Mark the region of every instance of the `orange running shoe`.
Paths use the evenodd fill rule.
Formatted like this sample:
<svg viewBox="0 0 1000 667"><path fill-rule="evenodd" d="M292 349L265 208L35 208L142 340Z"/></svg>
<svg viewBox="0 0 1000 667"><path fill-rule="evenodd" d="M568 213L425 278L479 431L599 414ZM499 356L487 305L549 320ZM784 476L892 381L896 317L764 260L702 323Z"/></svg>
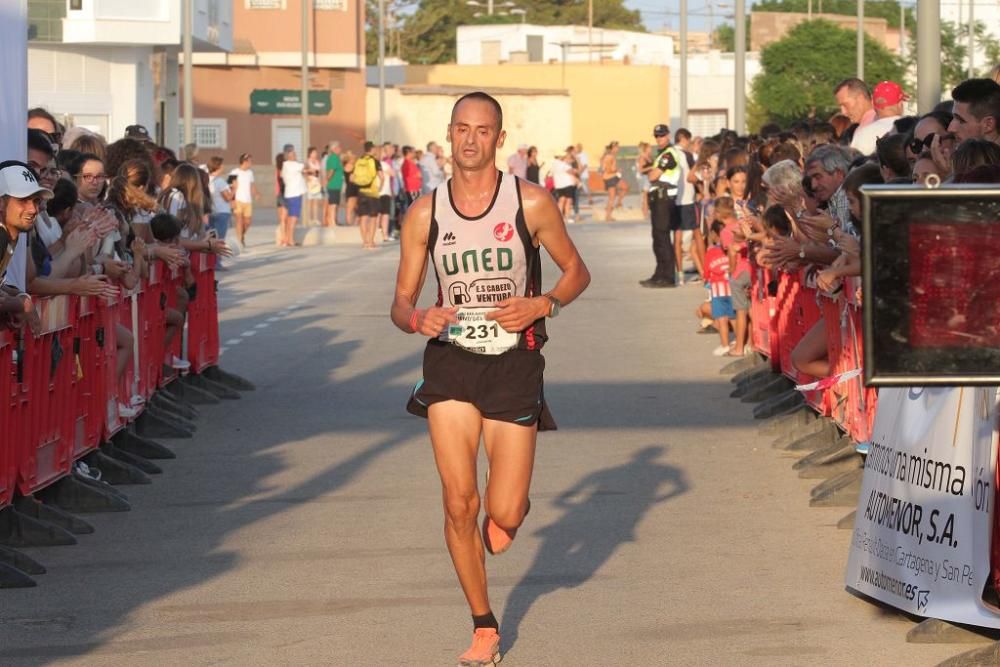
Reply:
<svg viewBox="0 0 1000 667"><path fill-rule="evenodd" d="M479 628L475 630L471 647L459 657L459 667L492 667L500 663L502 658L500 652L500 638L497 630L490 628Z"/></svg>

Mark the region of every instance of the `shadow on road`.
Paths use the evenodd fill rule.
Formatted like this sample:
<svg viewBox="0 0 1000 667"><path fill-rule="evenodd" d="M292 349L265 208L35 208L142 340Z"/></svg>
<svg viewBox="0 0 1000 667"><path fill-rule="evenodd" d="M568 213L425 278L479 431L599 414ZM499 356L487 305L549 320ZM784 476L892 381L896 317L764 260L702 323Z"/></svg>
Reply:
<svg viewBox="0 0 1000 667"><path fill-rule="evenodd" d="M564 588L573 588L584 584L593 577L621 545L635 541L635 528L652 507L687 492L690 488L684 472L677 467L659 462L666 449L661 446L650 446L636 452L628 463L591 472L555 499L552 504L566 511L559 519L534 533L542 538L542 543L528 572L514 587L507 599L501 623L504 653L508 652L517 641L520 626L534 603L544 596Z"/></svg>

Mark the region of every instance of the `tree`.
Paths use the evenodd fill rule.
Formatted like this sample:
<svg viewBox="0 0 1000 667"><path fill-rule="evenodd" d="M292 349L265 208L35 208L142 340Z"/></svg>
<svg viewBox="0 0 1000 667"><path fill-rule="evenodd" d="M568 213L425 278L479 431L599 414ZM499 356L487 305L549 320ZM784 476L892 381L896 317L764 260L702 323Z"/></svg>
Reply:
<svg viewBox="0 0 1000 667"><path fill-rule="evenodd" d="M522 21L520 16L495 14L491 17L474 15L480 8L469 6L465 0L417 0L414 10L401 20L401 57L413 63L435 63L454 62L456 55L456 30L459 25L494 23L514 23ZM580 0L535 0L521 3L528 12L527 19L535 25L587 25L587 3ZM639 12L627 9L623 0L601 0L594 3L594 27L644 31ZM369 13L377 19L377 2L376 9ZM369 24L369 44L372 38L371 24Z"/></svg>
<svg viewBox="0 0 1000 667"><path fill-rule="evenodd" d="M786 34L784 38L765 47L761 54L761 72L752 83L752 106L756 109L755 120L763 118L786 125L794 121L810 117L825 119L837 111L833 90L838 81L854 76L856 72L856 33L824 20L814 20L801 23ZM899 60L879 43L866 36L864 44L865 69L866 79L873 81L886 80L902 81L903 68Z"/></svg>
<svg viewBox="0 0 1000 667"><path fill-rule="evenodd" d="M714 30L711 36L711 48L716 48L723 52L735 52L735 26L727 23L723 23ZM749 37L751 33L751 15L746 16L745 34L748 41L747 46L749 49Z"/></svg>
<svg viewBox="0 0 1000 667"><path fill-rule="evenodd" d="M954 23L941 21L941 79L942 87L946 92L968 77L968 24L957 27ZM988 32L984 23L977 20L973 34L976 46L977 57L980 53L985 53L985 62L980 62L976 75L985 76L995 63L1000 62L1000 42ZM907 63L908 70L915 71L916 63L916 31L910 35Z"/></svg>
<svg viewBox="0 0 1000 667"><path fill-rule="evenodd" d="M864 4L864 10L866 18L884 18L890 27L898 28L900 24L900 10L899 3L895 0L866 0ZM807 13L810 0L762 0L753 5L753 11L770 12L786 12ZM857 0L812 0L812 6L814 13L820 13L820 6L824 14L857 15ZM914 16L912 8L906 8L906 22L908 27L914 25Z"/></svg>
<svg viewBox="0 0 1000 667"><path fill-rule="evenodd" d="M399 56L400 43L401 16L409 12L415 4L415 0L385 0L386 20L386 56ZM377 64L378 56L378 16L379 4L378 0L366 0L366 13L365 17L366 29L366 60L369 65Z"/></svg>

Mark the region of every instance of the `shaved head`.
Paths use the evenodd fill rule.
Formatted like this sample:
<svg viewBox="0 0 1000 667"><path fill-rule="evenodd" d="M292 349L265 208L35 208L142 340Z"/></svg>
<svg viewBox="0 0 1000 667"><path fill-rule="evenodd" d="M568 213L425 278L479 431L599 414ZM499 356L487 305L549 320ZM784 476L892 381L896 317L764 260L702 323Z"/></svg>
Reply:
<svg viewBox="0 0 1000 667"><path fill-rule="evenodd" d="M478 92L469 93L458 99L453 107L452 116L452 120L454 121L456 111L463 102L474 100L487 103L493 108L497 121L496 128L498 131L502 130L503 118L502 108L497 100L485 92L477 91Z"/></svg>

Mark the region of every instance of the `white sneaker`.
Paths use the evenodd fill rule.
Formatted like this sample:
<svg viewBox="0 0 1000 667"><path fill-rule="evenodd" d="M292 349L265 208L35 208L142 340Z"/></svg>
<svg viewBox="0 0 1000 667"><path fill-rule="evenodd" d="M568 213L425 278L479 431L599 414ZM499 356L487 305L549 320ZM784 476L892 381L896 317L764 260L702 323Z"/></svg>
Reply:
<svg viewBox="0 0 1000 667"><path fill-rule="evenodd" d="M137 408L125 405L126 404L118 403L118 414L121 419L130 420L134 419L138 416L139 412Z"/></svg>
<svg viewBox="0 0 1000 667"><path fill-rule="evenodd" d="M84 461L77 461L75 465L75 472L80 475L97 481L101 480L101 470L94 468L90 468Z"/></svg>
<svg viewBox="0 0 1000 667"><path fill-rule="evenodd" d="M176 370L189 370L191 366L187 360L182 359L172 355L171 363L171 367Z"/></svg>
<svg viewBox="0 0 1000 667"><path fill-rule="evenodd" d="M713 350L713 355L718 357L725 356L730 350L730 346L719 346Z"/></svg>

